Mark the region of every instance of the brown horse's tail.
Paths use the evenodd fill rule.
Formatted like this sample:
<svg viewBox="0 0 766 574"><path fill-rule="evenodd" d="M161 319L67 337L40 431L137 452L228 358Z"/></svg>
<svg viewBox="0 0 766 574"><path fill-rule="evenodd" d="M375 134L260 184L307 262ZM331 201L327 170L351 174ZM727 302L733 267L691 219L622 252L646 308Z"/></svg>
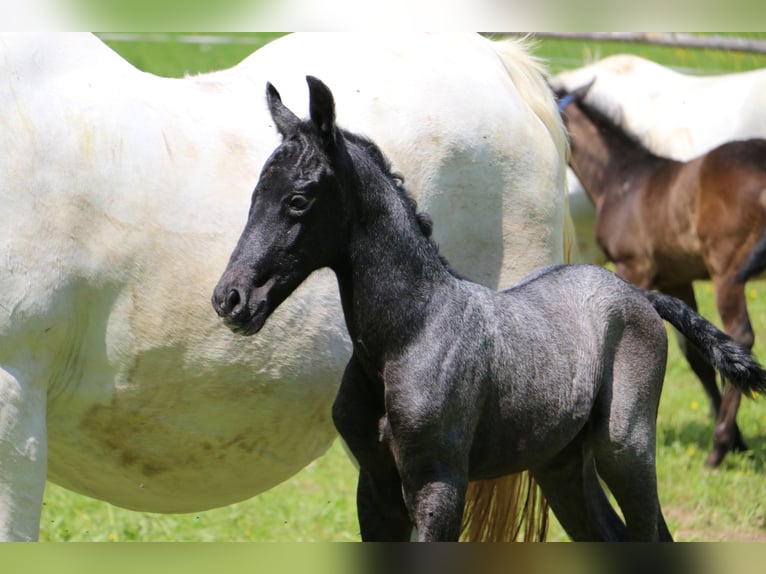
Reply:
<svg viewBox="0 0 766 574"><path fill-rule="evenodd" d="M527 472L523 472L490 480L470 482L467 494L461 534L461 540L474 542L491 541L497 542L518 540L521 534L523 541L542 541L546 539L548 524L548 505L538 486Z"/></svg>

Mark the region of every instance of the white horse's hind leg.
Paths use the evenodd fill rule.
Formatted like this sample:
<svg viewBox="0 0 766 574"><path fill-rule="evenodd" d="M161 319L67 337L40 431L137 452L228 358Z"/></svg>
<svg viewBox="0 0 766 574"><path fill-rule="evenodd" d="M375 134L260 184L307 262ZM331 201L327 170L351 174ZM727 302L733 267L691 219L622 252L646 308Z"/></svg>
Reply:
<svg viewBox="0 0 766 574"><path fill-rule="evenodd" d="M33 386L26 386L5 370L0 369L0 462L0 541L29 541L38 539L41 507L45 484L47 464L46 411L46 389Z"/></svg>

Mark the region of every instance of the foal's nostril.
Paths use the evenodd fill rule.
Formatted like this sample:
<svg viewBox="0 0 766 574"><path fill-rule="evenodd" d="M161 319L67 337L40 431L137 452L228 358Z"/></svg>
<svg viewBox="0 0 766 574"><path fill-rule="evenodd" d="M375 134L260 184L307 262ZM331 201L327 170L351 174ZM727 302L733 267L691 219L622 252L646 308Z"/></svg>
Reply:
<svg viewBox="0 0 766 574"><path fill-rule="evenodd" d="M243 295L241 291L234 286L225 292L226 287L221 285L215 289L212 299L213 306L217 314L224 319L233 319L239 310L240 311L243 304Z"/></svg>
<svg viewBox="0 0 766 574"><path fill-rule="evenodd" d="M239 291L235 289L231 289L228 293L225 300L225 309L229 312L233 311L241 302L241 297Z"/></svg>

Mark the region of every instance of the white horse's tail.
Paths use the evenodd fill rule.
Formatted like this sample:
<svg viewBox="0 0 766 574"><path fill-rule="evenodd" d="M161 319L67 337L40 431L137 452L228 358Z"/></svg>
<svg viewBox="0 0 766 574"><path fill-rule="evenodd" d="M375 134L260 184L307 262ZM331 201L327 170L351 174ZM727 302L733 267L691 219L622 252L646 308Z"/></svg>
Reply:
<svg viewBox="0 0 766 574"><path fill-rule="evenodd" d="M556 148L559 161L560 185L563 190L567 189L566 177L570 151L569 139L553 93L548 84L549 73L543 61L531 53L532 41L529 37L510 37L493 42L493 47L520 95L548 131ZM574 226L569 211L568 194L564 194L564 199L566 207L564 237L564 246L565 262L572 262L575 256L576 244Z"/></svg>
<svg viewBox="0 0 766 574"><path fill-rule="evenodd" d="M515 541L521 536L524 541L538 541L546 539L548 523L548 505L538 486L527 472L492 480L472 482L467 492L461 539L469 541ZM559 168L561 189L566 190L566 169L569 156L569 141L552 92L545 81L548 74L541 60L531 55L529 39L510 38L493 42L494 48L520 95L546 128L556 148L560 164ZM568 197L563 193L566 204L563 249L566 263L571 260L575 242L574 227L569 214Z"/></svg>
<svg viewBox="0 0 766 574"><path fill-rule="evenodd" d="M517 541L521 535L522 541L544 541L547 535L548 523L548 504L539 487L527 472L509 475L497 479L471 482L466 495L466 502L461 530L461 540L474 542Z"/></svg>
<svg viewBox="0 0 766 574"><path fill-rule="evenodd" d="M555 145L562 163L561 173L565 175L569 154L569 140L552 91L547 82L549 74L543 60L535 56L531 52L532 41L527 37L522 38L507 38L493 42L494 48L519 93L548 130Z"/></svg>

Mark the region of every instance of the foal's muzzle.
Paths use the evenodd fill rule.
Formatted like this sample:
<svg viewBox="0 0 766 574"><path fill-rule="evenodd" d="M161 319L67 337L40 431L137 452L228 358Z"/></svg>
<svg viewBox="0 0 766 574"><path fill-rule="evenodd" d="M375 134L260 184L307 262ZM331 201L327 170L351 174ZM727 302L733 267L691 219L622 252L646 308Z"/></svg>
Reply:
<svg viewBox="0 0 766 574"><path fill-rule="evenodd" d="M214 290L212 298L212 305L217 314L223 319L224 323L236 333L244 335L251 335L257 333L263 326L270 313L270 307L268 303L269 292L274 282L272 278L259 285L254 283L248 276L248 274L236 269L226 271Z"/></svg>

